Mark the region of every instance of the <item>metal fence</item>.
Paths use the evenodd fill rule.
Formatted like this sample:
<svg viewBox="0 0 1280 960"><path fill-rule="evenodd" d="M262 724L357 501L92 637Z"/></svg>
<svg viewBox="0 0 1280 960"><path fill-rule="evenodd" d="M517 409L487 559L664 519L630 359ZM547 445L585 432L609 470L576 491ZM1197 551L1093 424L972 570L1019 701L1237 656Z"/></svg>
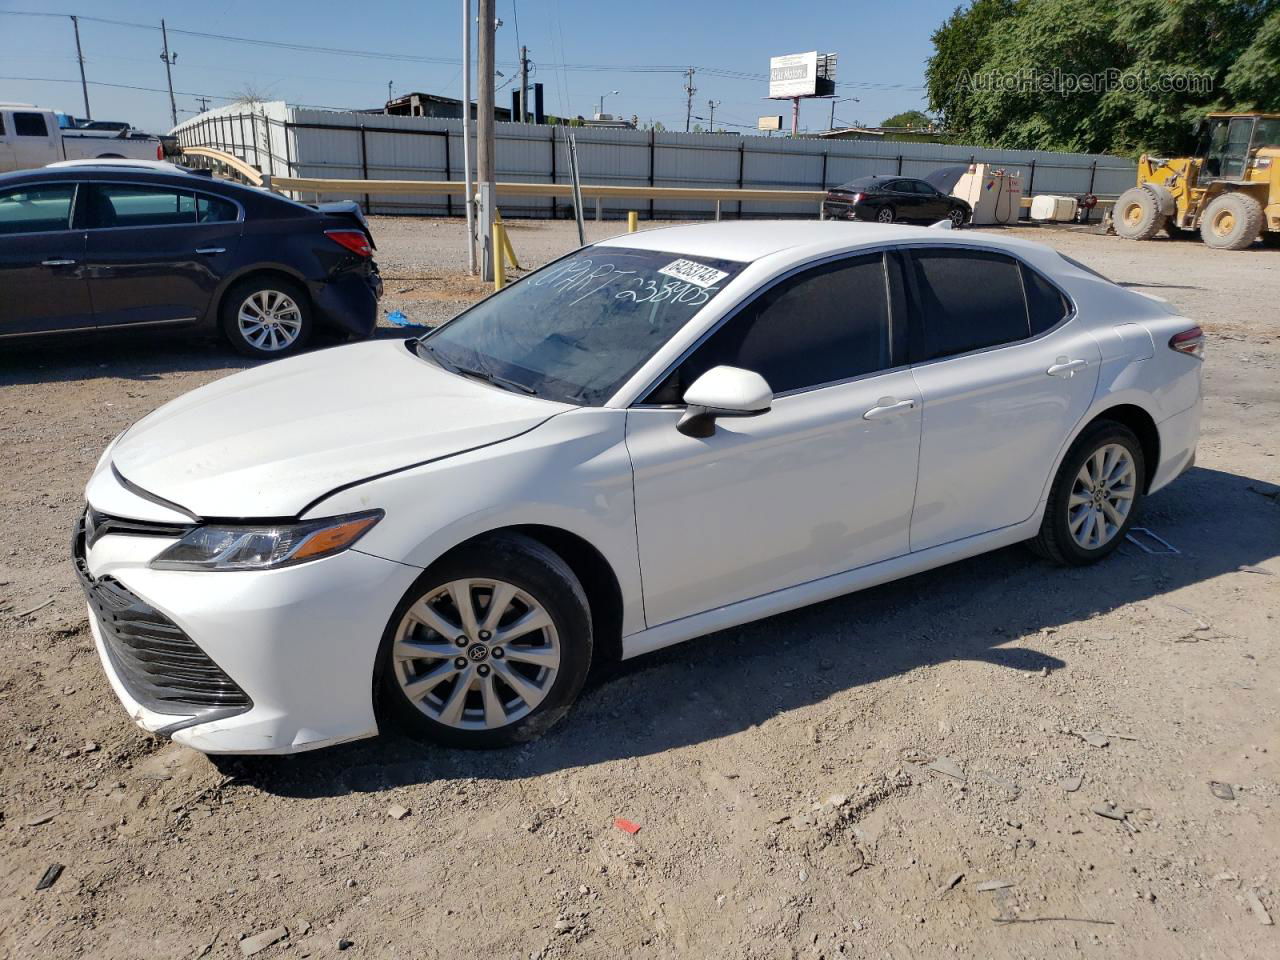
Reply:
<svg viewBox="0 0 1280 960"><path fill-rule="evenodd" d="M1135 163L1115 156L987 149L947 144L779 138L496 123L496 180L515 182L568 184L567 133L575 136L583 183L618 186L822 190L867 174L897 174L920 177L942 167L973 162L987 162L1022 174L1024 193L1117 195L1136 181ZM180 125L175 132L181 145L211 147L231 153L273 176L343 179L461 180L462 137L460 120L321 111L270 103L235 105L204 113ZM371 213L461 215L460 201L448 195L411 196L353 194ZM619 217L636 208L651 219L710 217L716 207L710 202L685 200L604 201L604 216ZM813 216L813 204L746 200L721 205L727 217ZM573 210L564 197L520 198L503 201L504 217L570 217Z"/></svg>

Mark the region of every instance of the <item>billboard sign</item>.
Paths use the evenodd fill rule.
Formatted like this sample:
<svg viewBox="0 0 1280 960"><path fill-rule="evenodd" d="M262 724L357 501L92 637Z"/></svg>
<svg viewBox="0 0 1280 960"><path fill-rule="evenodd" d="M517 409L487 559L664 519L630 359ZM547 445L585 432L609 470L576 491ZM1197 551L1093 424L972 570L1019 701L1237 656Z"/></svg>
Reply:
<svg viewBox="0 0 1280 960"><path fill-rule="evenodd" d="M815 96L818 74L818 52L811 52L773 57L770 61L770 74L769 97L782 99Z"/></svg>
<svg viewBox="0 0 1280 960"><path fill-rule="evenodd" d="M776 116L763 116L758 118L758 125L757 129L763 131L773 131L782 129L782 115Z"/></svg>

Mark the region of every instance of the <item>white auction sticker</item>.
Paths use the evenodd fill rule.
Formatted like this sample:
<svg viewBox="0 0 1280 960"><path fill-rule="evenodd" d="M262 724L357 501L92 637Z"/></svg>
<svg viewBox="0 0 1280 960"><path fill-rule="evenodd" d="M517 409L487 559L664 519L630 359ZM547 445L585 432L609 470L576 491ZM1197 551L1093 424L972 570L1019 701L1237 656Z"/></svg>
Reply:
<svg viewBox="0 0 1280 960"><path fill-rule="evenodd" d="M657 270L659 273L691 283L703 288L709 288L714 286L729 275L725 272L717 270L709 266L685 259L678 259Z"/></svg>

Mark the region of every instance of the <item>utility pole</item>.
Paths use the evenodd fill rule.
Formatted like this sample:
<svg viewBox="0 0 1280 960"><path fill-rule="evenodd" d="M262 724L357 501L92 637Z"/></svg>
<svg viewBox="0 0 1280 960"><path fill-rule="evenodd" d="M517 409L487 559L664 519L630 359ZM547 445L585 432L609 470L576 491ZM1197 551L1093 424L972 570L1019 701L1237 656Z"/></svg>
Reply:
<svg viewBox="0 0 1280 960"><path fill-rule="evenodd" d="M206 96L197 96L195 99L199 106L199 112L202 113L207 111L209 107L210 98Z"/></svg>
<svg viewBox="0 0 1280 960"><path fill-rule="evenodd" d="M714 132L714 112L717 106L721 105L721 101L713 100L708 100L710 132Z"/></svg>
<svg viewBox="0 0 1280 960"><path fill-rule="evenodd" d="M90 109L89 99L87 89L87 82L85 74L84 59L82 51L78 25L78 17L73 15L69 17L72 21L75 35L75 40L81 80L85 114L85 119L92 119Z"/></svg>
<svg viewBox="0 0 1280 960"><path fill-rule="evenodd" d="M387 102L389 105L393 97L393 81L388 81L387 88L388 86L388 93Z"/></svg>
<svg viewBox="0 0 1280 960"><path fill-rule="evenodd" d="M176 104L174 96L171 72L171 66L176 60L176 53L170 54L167 41L167 29L163 18L161 22L163 42L163 51L160 58L165 62L171 111L172 126L177 127Z"/></svg>
<svg viewBox="0 0 1280 960"><path fill-rule="evenodd" d="M479 84L477 110L477 183L481 198L479 230L483 253L482 260L482 279L488 283L493 279L494 257L502 254L493 250L491 245L495 156L494 97L494 59L496 24L494 0L479 0L478 49L477 71Z"/></svg>
<svg viewBox="0 0 1280 960"><path fill-rule="evenodd" d="M686 80L684 88L687 96L686 123L686 133L690 131L690 123L692 115L692 102L696 89L693 82L695 72L695 68L690 67L685 71Z"/></svg>
<svg viewBox="0 0 1280 960"><path fill-rule="evenodd" d="M520 50L520 99L519 122L528 124L528 65L527 46L521 45Z"/></svg>
<svg viewBox="0 0 1280 960"><path fill-rule="evenodd" d="M472 21L470 0L463 0L463 26L462 49L463 71L462 123L464 182L464 201L467 235L468 269L470 275L475 275L477 267L474 214L474 193L472 184L471 143L471 38Z"/></svg>

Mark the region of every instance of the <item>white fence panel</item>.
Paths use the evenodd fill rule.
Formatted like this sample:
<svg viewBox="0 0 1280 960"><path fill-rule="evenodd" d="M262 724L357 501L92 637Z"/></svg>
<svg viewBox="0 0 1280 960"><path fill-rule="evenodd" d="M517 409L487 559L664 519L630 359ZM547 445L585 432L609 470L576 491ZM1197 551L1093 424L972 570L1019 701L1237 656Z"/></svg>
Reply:
<svg viewBox="0 0 1280 960"><path fill-rule="evenodd" d="M568 134L575 138L582 179L587 184L821 190L872 173L922 177L939 168L979 161L1022 174L1024 194L1050 193L1116 195L1134 183L1137 169L1131 160L1114 156L990 149L950 144L695 134L581 127L565 128L508 123L496 123L496 178L504 182L569 183ZM342 179L462 180L461 120L300 109L274 102L232 105L202 114L177 127L183 145L215 147L234 154L269 174ZM621 217L631 209L646 217L706 217L715 214L714 202L624 199L601 201L604 216ZM445 196L381 196L351 195L374 213L461 214L459 200ZM723 216L814 216L813 203L745 201L721 203ZM501 204L506 216L561 217L573 216L566 198L508 197ZM594 215L595 200L588 199L587 216Z"/></svg>

